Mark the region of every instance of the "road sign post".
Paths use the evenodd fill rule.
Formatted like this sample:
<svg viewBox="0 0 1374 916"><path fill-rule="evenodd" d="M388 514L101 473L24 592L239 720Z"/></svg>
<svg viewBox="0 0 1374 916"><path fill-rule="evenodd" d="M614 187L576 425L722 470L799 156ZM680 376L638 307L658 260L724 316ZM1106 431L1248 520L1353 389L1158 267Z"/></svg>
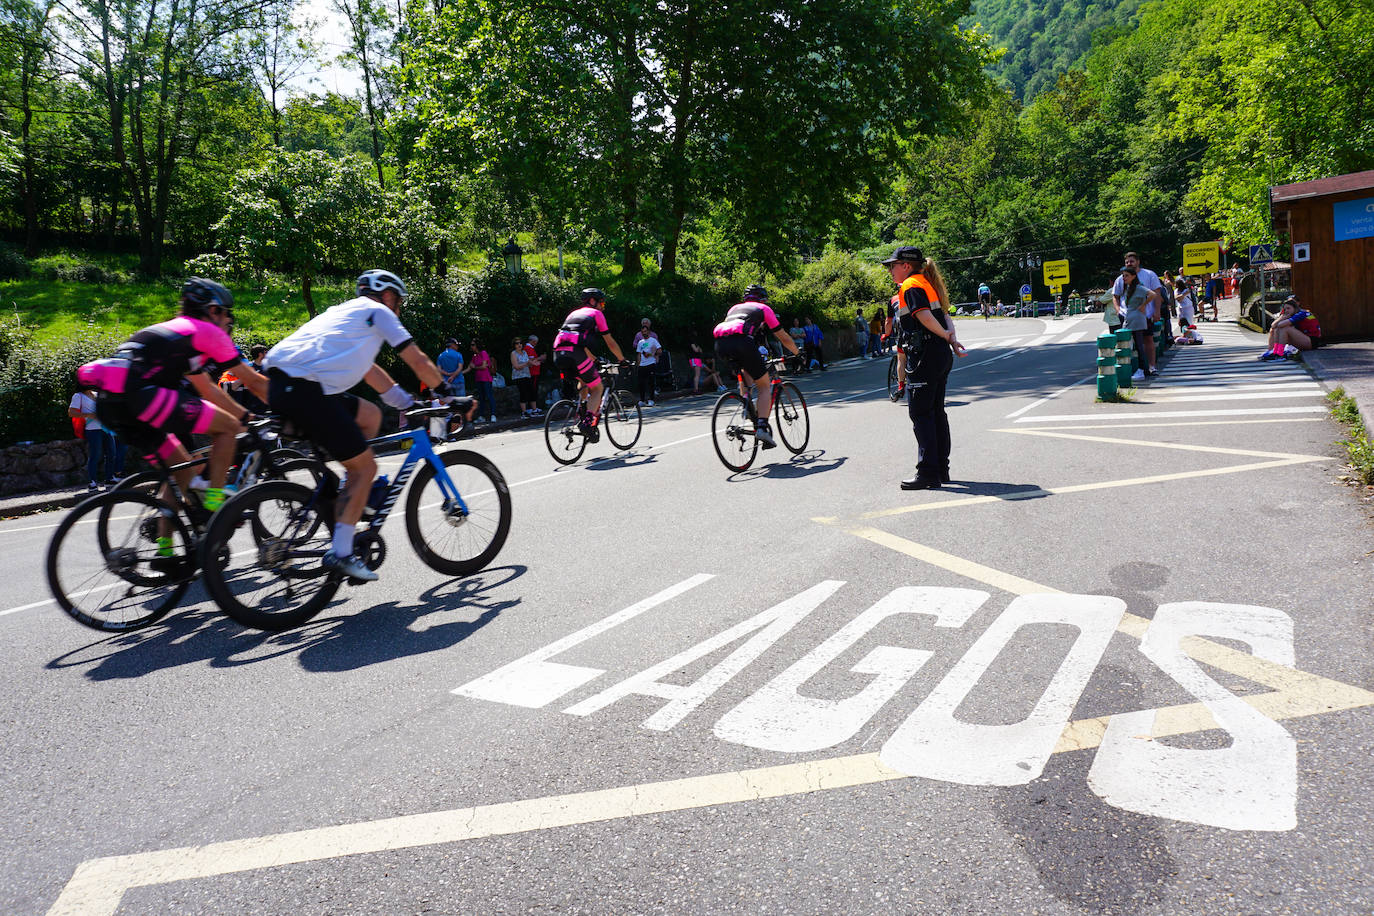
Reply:
<svg viewBox="0 0 1374 916"><path fill-rule="evenodd" d="M1020 267L1027 272L1027 283L1021 288L1022 302L1023 306L1031 302L1032 290L1032 271L1039 268L1043 262L1042 256L1034 253L1028 253L1021 256L1019 260ZM1030 315L1034 317L1034 310L1033 305L1030 310Z"/></svg>

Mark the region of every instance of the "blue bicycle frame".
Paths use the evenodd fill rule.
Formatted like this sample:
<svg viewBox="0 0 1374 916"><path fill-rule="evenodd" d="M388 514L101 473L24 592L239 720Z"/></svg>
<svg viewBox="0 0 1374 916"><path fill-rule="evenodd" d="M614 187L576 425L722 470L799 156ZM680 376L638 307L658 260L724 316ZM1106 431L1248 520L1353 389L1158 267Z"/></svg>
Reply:
<svg viewBox="0 0 1374 916"><path fill-rule="evenodd" d="M400 469L386 491L382 505L377 508L367 527L370 531L379 529L384 523L397 499L422 460L428 462L435 470L435 479L445 497L446 509L456 507L462 515L468 515L468 508L448 474L444 465L434 450L427 431L417 427L368 440L369 447L391 442L399 442L408 438L413 441Z"/></svg>

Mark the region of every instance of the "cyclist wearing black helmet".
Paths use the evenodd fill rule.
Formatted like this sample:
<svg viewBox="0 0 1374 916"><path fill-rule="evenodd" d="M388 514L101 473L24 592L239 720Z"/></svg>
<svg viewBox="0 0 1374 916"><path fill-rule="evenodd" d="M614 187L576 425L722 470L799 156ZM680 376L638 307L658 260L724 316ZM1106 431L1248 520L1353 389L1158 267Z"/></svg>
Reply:
<svg viewBox="0 0 1374 916"><path fill-rule="evenodd" d="M585 389L587 408L590 418L589 438L594 442L599 438L602 384L590 346L598 333L609 350L622 363L626 362L623 352L609 331L604 312L607 297L599 288L588 288L581 291L581 306L566 317L553 342L555 365L565 378L576 378Z"/></svg>
<svg viewBox="0 0 1374 916"><path fill-rule="evenodd" d="M266 398L267 380L243 361L229 334L234 319L232 293L218 282L192 277L183 284L180 316L138 331L112 357L80 367L77 378L99 391L97 418L151 458L157 457L170 465L191 460L186 447L193 434L208 434L212 442L206 475L209 485L202 503L213 512L221 503L227 470L235 454L235 438L250 413L216 385L204 370L232 368L247 389L260 398ZM188 468L176 476L183 489L190 484L192 473ZM171 555L171 538L159 539L159 553ZM182 383L189 380L190 391Z"/></svg>
<svg viewBox="0 0 1374 916"><path fill-rule="evenodd" d="M717 357L728 362L740 371L740 394L747 399L749 385L757 390L756 437L766 450L776 446L768 418L772 403L771 384L766 380L767 366L759 347L764 343L764 329L771 330L776 338L795 355L800 355L798 348L767 303L768 293L761 285L752 285L744 290L744 301L730 308L723 320L713 330Z"/></svg>
<svg viewBox="0 0 1374 916"><path fill-rule="evenodd" d="M414 341L397 317L407 294L404 283L392 272L371 269L357 278L357 297L327 309L272 348L265 359L270 385L268 402L272 409L295 422L319 445L343 465L347 473L337 510L332 548L324 558L325 565L361 582L375 580L377 575L353 555L354 534L377 470L375 456L365 440L377 435L383 415L377 405L347 392L363 380L378 393L388 406L405 410L415 401L375 360L383 342L391 345L421 381L441 397L449 392L438 369ZM455 410L470 418L476 406L472 398L455 399Z"/></svg>

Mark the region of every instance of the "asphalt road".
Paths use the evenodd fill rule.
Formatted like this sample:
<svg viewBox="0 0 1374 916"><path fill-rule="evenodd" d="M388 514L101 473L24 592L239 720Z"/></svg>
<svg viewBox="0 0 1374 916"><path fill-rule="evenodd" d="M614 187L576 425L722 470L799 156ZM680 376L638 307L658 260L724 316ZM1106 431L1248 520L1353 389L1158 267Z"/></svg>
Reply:
<svg viewBox="0 0 1374 916"><path fill-rule="evenodd" d="M1369 520L1337 477L1340 431L1300 365L1257 363L1255 339L1231 326L1208 331L1208 344L1175 353L1157 382L1117 406L1093 403L1096 320L960 322L971 351L950 379L956 484L939 492L900 492L915 455L905 409L885 399L885 361L843 365L798 379L811 405L811 448L798 459L770 450L749 473L729 475L710 448L708 397L649 409L638 447L618 456L604 440L572 468L556 468L534 430L475 440L512 483L515 525L493 568L451 581L419 564L394 517L381 582L345 589L315 622L283 635L248 632L219 615L197 587L178 610L152 628L108 639L72 623L49 600L40 565L56 513L1 522L3 669L0 913L402 914L541 911L615 913L1367 913L1374 910L1369 831L1374 809L1374 696L1370 687L1371 535Z"/></svg>

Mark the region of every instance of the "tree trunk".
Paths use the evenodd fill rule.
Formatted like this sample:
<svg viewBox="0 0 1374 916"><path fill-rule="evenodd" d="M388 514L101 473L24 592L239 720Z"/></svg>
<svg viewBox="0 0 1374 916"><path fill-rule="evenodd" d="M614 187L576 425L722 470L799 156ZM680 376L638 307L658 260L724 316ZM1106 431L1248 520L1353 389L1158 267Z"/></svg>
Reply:
<svg viewBox="0 0 1374 916"><path fill-rule="evenodd" d="M312 278L311 274L307 273L302 275L301 284L303 299L307 309L308 317L312 319L316 316L316 307L313 299L312 290Z"/></svg>
<svg viewBox="0 0 1374 916"><path fill-rule="evenodd" d="M436 256L436 275L442 279L447 277L448 273L448 239L441 239L437 247Z"/></svg>

